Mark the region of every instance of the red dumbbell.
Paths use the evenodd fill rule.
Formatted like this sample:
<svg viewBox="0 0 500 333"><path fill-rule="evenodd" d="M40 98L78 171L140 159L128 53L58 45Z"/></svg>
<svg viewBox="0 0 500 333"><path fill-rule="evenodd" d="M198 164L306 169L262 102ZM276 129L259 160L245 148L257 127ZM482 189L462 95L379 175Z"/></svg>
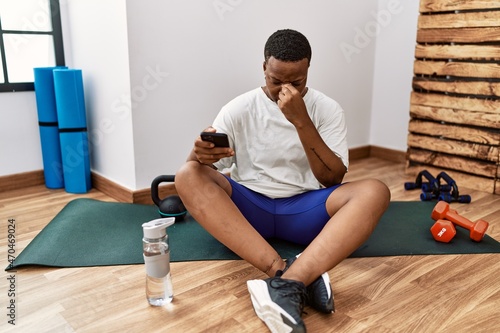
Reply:
<svg viewBox="0 0 500 333"><path fill-rule="evenodd" d="M452 222L447 220L441 220L443 219L436 221L434 225L430 229L434 239L437 241L442 242L448 243L449 242L454 238L456 234L456 230Z"/></svg>
<svg viewBox="0 0 500 333"><path fill-rule="evenodd" d="M473 222L462 216L458 214L455 210L451 210L448 203L444 201L439 201L434 208L431 215L432 219L437 220L441 220L445 219L450 221L457 225L469 230L471 239L478 242L482 240L484 236L489 225L488 221L480 220Z"/></svg>

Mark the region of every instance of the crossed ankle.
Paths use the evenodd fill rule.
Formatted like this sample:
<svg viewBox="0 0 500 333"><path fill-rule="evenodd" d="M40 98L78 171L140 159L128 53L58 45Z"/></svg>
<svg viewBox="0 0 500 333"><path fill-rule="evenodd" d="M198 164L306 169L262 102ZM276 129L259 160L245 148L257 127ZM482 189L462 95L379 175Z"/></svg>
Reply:
<svg viewBox="0 0 500 333"><path fill-rule="evenodd" d="M285 269L286 265L285 261L280 257L279 257L275 259L267 269L267 270L263 272L269 276L269 277L273 277L280 273L277 273Z"/></svg>
<svg viewBox="0 0 500 333"><path fill-rule="evenodd" d="M283 279L287 280L291 280L303 283L307 286L309 284L304 283L304 280L302 276L296 275L291 274L287 271L280 276Z"/></svg>

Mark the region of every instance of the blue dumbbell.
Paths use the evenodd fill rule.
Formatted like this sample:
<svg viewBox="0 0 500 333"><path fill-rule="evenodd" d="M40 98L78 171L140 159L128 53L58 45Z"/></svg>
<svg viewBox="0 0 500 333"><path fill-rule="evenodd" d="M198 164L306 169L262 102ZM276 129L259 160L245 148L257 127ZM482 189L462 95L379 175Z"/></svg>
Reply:
<svg viewBox="0 0 500 333"><path fill-rule="evenodd" d="M449 203L453 202L466 203L471 203L471 195L459 195L458 187L455 181L445 172L441 172L436 178L439 187L445 187L439 184L442 178L446 183L449 188L450 189L446 191L442 191L438 197L438 201L444 201Z"/></svg>
<svg viewBox="0 0 500 333"><path fill-rule="evenodd" d="M421 189L425 192L430 192L434 191L434 187L436 183L436 178L433 177L427 170L423 170L417 175L416 180L415 182L406 182L404 185L405 190L409 190L416 189L416 188ZM423 178L427 179L427 183L423 181Z"/></svg>

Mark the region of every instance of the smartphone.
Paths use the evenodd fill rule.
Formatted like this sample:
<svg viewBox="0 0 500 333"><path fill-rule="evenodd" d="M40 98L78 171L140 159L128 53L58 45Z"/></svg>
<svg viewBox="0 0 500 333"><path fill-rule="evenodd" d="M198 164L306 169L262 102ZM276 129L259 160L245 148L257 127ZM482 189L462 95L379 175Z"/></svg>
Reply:
<svg viewBox="0 0 500 333"><path fill-rule="evenodd" d="M215 147L230 147L229 142L227 134L223 133L202 132L200 135L202 140L211 142L215 144Z"/></svg>

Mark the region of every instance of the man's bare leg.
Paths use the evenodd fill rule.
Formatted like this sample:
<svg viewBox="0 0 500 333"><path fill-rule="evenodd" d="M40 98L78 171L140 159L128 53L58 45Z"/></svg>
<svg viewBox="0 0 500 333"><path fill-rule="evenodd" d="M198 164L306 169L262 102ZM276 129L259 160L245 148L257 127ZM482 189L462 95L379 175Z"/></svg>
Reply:
<svg viewBox="0 0 500 333"><path fill-rule="evenodd" d="M332 217L320 233L287 271L283 274L283 278L300 281L307 286L322 274L330 270L346 258L367 240L378 223L380 218L387 208L390 200L390 192L386 185L377 180L364 180L356 182L347 183L336 189L328 198L326 204L328 213Z"/></svg>
<svg viewBox="0 0 500 333"><path fill-rule="evenodd" d="M179 195L185 206L196 221L201 225L213 236L243 259L270 276L274 276L277 270L283 269L285 265L276 251L252 226L241 213L230 198L232 189L230 183L222 174L206 165L193 161L189 161L177 173L175 179L175 185Z"/></svg>

